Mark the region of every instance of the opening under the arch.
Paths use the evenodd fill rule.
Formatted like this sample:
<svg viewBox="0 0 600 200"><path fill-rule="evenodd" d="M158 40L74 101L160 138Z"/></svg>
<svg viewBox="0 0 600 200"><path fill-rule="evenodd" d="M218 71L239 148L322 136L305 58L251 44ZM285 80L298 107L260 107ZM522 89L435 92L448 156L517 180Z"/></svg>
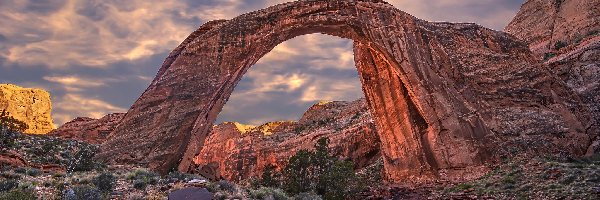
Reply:
<svg viewBox="0 0 600 200"><path fill-rule="evenodd" d="M337 159L352 161L356 171L375 165L382 165L380 141L362 89L361 84L354 60L353 41L323 34L311 34L297 37L280 44L258 61L243 77L228 100L199 152L194 158L194 163L200 168L200 173L212 179L224 179L237 182L254 178L260 178L263 172L272 167L279 171L287 165L290 158L300 150L311 150L320 138L328 138L330 153Z"/></svg>
<svg viewBox="0 0 600 200"><path fill-rule="evenodd" d="M364 97L354 61L352 45L352 40L321 34L311 34L297 37L280 44L251 67L236 87L214 124L219 124L223 122L237 122L250 125L259 125L267 122L278 121L297 121L309 107L321 101L353 101Z"/></svg>

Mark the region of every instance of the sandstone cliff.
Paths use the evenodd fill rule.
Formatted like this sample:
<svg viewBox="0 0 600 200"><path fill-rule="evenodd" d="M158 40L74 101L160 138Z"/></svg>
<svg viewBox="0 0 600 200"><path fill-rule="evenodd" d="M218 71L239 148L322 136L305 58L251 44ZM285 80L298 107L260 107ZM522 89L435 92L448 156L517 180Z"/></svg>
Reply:
<svg viewBox="0 0 600 200"><path fill-rule="evenodd" d="M505 29L508 32L528 43L531 51L540 55L545 55L544 65L574 91L585 105L594 119L593 123L586 125L586 132L598 132L600 125L600 91L600 1L592 0L559 0L555 1L529 0L522 7L518 14ZM600 141L597 134L592 134L591 144L586 154L600 153Z"/></svg>
<svg viewBox="0 0 600 200"><path fill-rule="evenodd" d="M37 89L25 88L10 84L0 84L0 111L6 111L11 116L18 120L25 122L28 126L28 129L24 133L39 134L45 134L54 129L54 123L51 115L52 105L50 95L48 92L41 89Z"/></svg>
<svg viewBox="0 0 600 200"><path fill-rule="evenodd" d="M51 136L59 137L65 139L72 139L94 144L99 144L105 141L110 133L111 133L125 115L125 113L113 113L105 116L99 119L95 119L84 117L80 117L76 118L71 121L66 123L48 134Z"/></svg>
<svg viewBox="0 0 600 200"><path fill-rule="evenodd" d="M319 138L327 136L330 140L330 147L334 155L344 159L352 160L359 169L372 163L381 156L380 151L380 143L371 114L368 112L365 100L363 99L352 102L332 102L315 104L308 110L298 122L270 122L260 126L246 129L249 126L244 126L237 123L228 122L214 126L199 154L194 157L194 162L201 168L216 167L219 176L229 180L239 181L254 176L260 176L267 165L273 165L280 168L286 165L288 158L301 149L311 149Z"/></svg>
<svg viewBox="0 0 600 200"><path fill-rule="evenodd" d="M600 28L600 1L594 0L529 0L522 5L521 9L516 16L505 29L505 31L512 34L528 43L534 52L543 53L550 51L565 44L569 44L576 43L589 36L598 35Z"/></svg>

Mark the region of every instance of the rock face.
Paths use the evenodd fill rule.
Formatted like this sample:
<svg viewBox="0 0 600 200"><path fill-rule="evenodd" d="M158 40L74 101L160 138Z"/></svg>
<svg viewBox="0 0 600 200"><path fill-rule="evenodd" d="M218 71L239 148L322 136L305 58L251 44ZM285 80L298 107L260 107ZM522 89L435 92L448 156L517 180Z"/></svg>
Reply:
<svg viewBox="0 0 600 200"><path fill-rule="evenodd" d="M534 52L544 52L554 48L557 42L568 44L573 43L589 35L596 35L600 29L600 1L594 0L529 0L522 5L521 9L517 15L504 30L512 34L528 43Z"/></svg>
<svg viewBox="0 0 600 200"><path fill-rule="evenodd" d="M569 0L553 1L529 0L523 5L521 10L514 19L505 29L508 32L530 44L531 51L541 54L550 54L555 56L551 58L547 57L545 64L552 72L565 82L567 86L575 92L591 113L594 123L587 127L588 132L595 132L600 126L600 83L600 1L592 0ZM597 135L591 134L593 142L586 154L600 153L600 142ZM560 42L560 46L555 45Z"/></svg>
<svg viewBox="0 0 600 200"><path fill-rule="evenodd" d="M54 129L54 123L51 114L52 107L50 95L48 92L41 89L37 89L25 88L10 84L0 84L0 111L6 111L11 116L18 120L25 122L28 126L28 129L24 133L37 134L46 134Z"/></svg>
<svg viewBox="0 0 600 200"><path fill-rule="evenodd" d="M58 128L49 133L49 135L66 139L72 139L94 144L99 144L105 141L108 136L115 128L119 123L125 115L125 113L113 113L105 116L99 119L95 119L84 117L79 117L71 121L66 123Z"/></svg>
<svg viewBox="0 0 600 200"><path fill-rule="evenodd" d="M181 171L190 171L194 167L193 160L203 146L217 116L238 82L249 68L277 45L296 36L314 33L322 33L353 40L356 64L381 143L386 177L395 182L411 181L418 182L436 179L463 179L482 174L487 170L486 163L495 161L499 142L519 138L541 141L550 149L572 155L584 155L593 135L598 134L588 129L593 122L589 111L578 97L567 85L539 63L525 44L505 33L491 30L474 24L433 23L420 20L380 0L333 1L329 0L301 0L271 7L239 16L233 19L208 22L193 33L168 56L151 85L133 105L124 119L102 146L102 152L98 157L112 163L139 163L164 173L176 167ZM535 144L526 148L536 149Z"/></svg>
<svg viewBox="0 0 600 200"><path fill-rule="evenodd" d="M301 149L312 149L319 138L326 137L330 139L330 147L334 155L344 159L352 160L358 169L373 163L377 159L381 157L379 138L376 131L374 122L368 110L366 101L363 99L352 102L332 102L316 104L309 109L298 122L272 122L250 129L246 129L241 124L229 122L216 125L208 136L199 154L194 157L194 162L200 169L216 164L219 173L215 177L222 177L228 180L237 181L252 177L259 177L267 165L272 165L279 169L285 166L289 158Z"/></svg>

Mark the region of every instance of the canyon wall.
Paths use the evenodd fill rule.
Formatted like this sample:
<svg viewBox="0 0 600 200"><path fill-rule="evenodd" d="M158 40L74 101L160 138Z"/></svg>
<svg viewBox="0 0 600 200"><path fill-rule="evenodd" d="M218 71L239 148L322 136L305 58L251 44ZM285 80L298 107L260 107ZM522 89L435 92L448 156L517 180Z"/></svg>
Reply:
<svg viewBox="0 0 600 200"><path fill-rule="evenodd" d="M543 57L544 67L546 67L576 93L592 116L592 123L586 125L586 132L597 133L600 125L600 1L592 0L558 0L554 1L528 0L522 7L518 14L504 30L529 44L531 51ZM600 153L600 140L598 134L589 134L590 140L579 141L590 145L587 155Z"/></svg>
<svg viewBox="0 0 600 200"><path fill-rule="evenodd" d="M332 155L347 160L353 161L357 170L375 162L381 156L379 140L372 117L368 111L366 101L363 99L352 102L331 102L315 104L307 111L299 121L273 122L255 127L246 126L233 122L228 122L216 125L208 136L199 154L194 157L194 163L201 169L215 165L218 169L217 176L233 181L243 180L252 177L259 177L268 165L274 166L278 169L282 169L287 163L288 159L300 149L312 149L319 138L326 137L330 140L330 147Z"/></svg>

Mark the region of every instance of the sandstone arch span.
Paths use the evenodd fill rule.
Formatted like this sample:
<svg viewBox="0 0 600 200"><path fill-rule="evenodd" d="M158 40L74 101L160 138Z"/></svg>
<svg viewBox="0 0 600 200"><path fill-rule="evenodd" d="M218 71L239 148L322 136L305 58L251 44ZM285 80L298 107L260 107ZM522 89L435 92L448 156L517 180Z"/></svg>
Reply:
<svg viewBox="0 0 600 200"><path fill-rule="evenodd" d="M527 131L527 124L520 122L533 114L542 118L539 127L550 130L559 123L568 133L581 134L589 117L575 103L572 107L565 106L564 101L577 101L573 94L547 75L547 71L535 66L532 57L524 44L515 41L508 35L471 24L430 23L418 19L380 0L333 1L319 0L302 0L271 7L239 16L233 19L208 22L193 33L169 55L150 86L134 104L102 148L100 157L112 163L139 163L164 173L175 167L181 171L188 171L193 166L192 157L197 153L217 116L243 74L255 63L278 44L296 36L313 33L322 33L353 40L356 64L366 96L375 119L381 139L387 177L392 180L444 178L448 175L462 177L464 172L473 172L491 159L489 138L499 133L512 134L498 127ZM583 151L576 146L573 151ZM569 119L574 123L563 123Z"/></svg>

